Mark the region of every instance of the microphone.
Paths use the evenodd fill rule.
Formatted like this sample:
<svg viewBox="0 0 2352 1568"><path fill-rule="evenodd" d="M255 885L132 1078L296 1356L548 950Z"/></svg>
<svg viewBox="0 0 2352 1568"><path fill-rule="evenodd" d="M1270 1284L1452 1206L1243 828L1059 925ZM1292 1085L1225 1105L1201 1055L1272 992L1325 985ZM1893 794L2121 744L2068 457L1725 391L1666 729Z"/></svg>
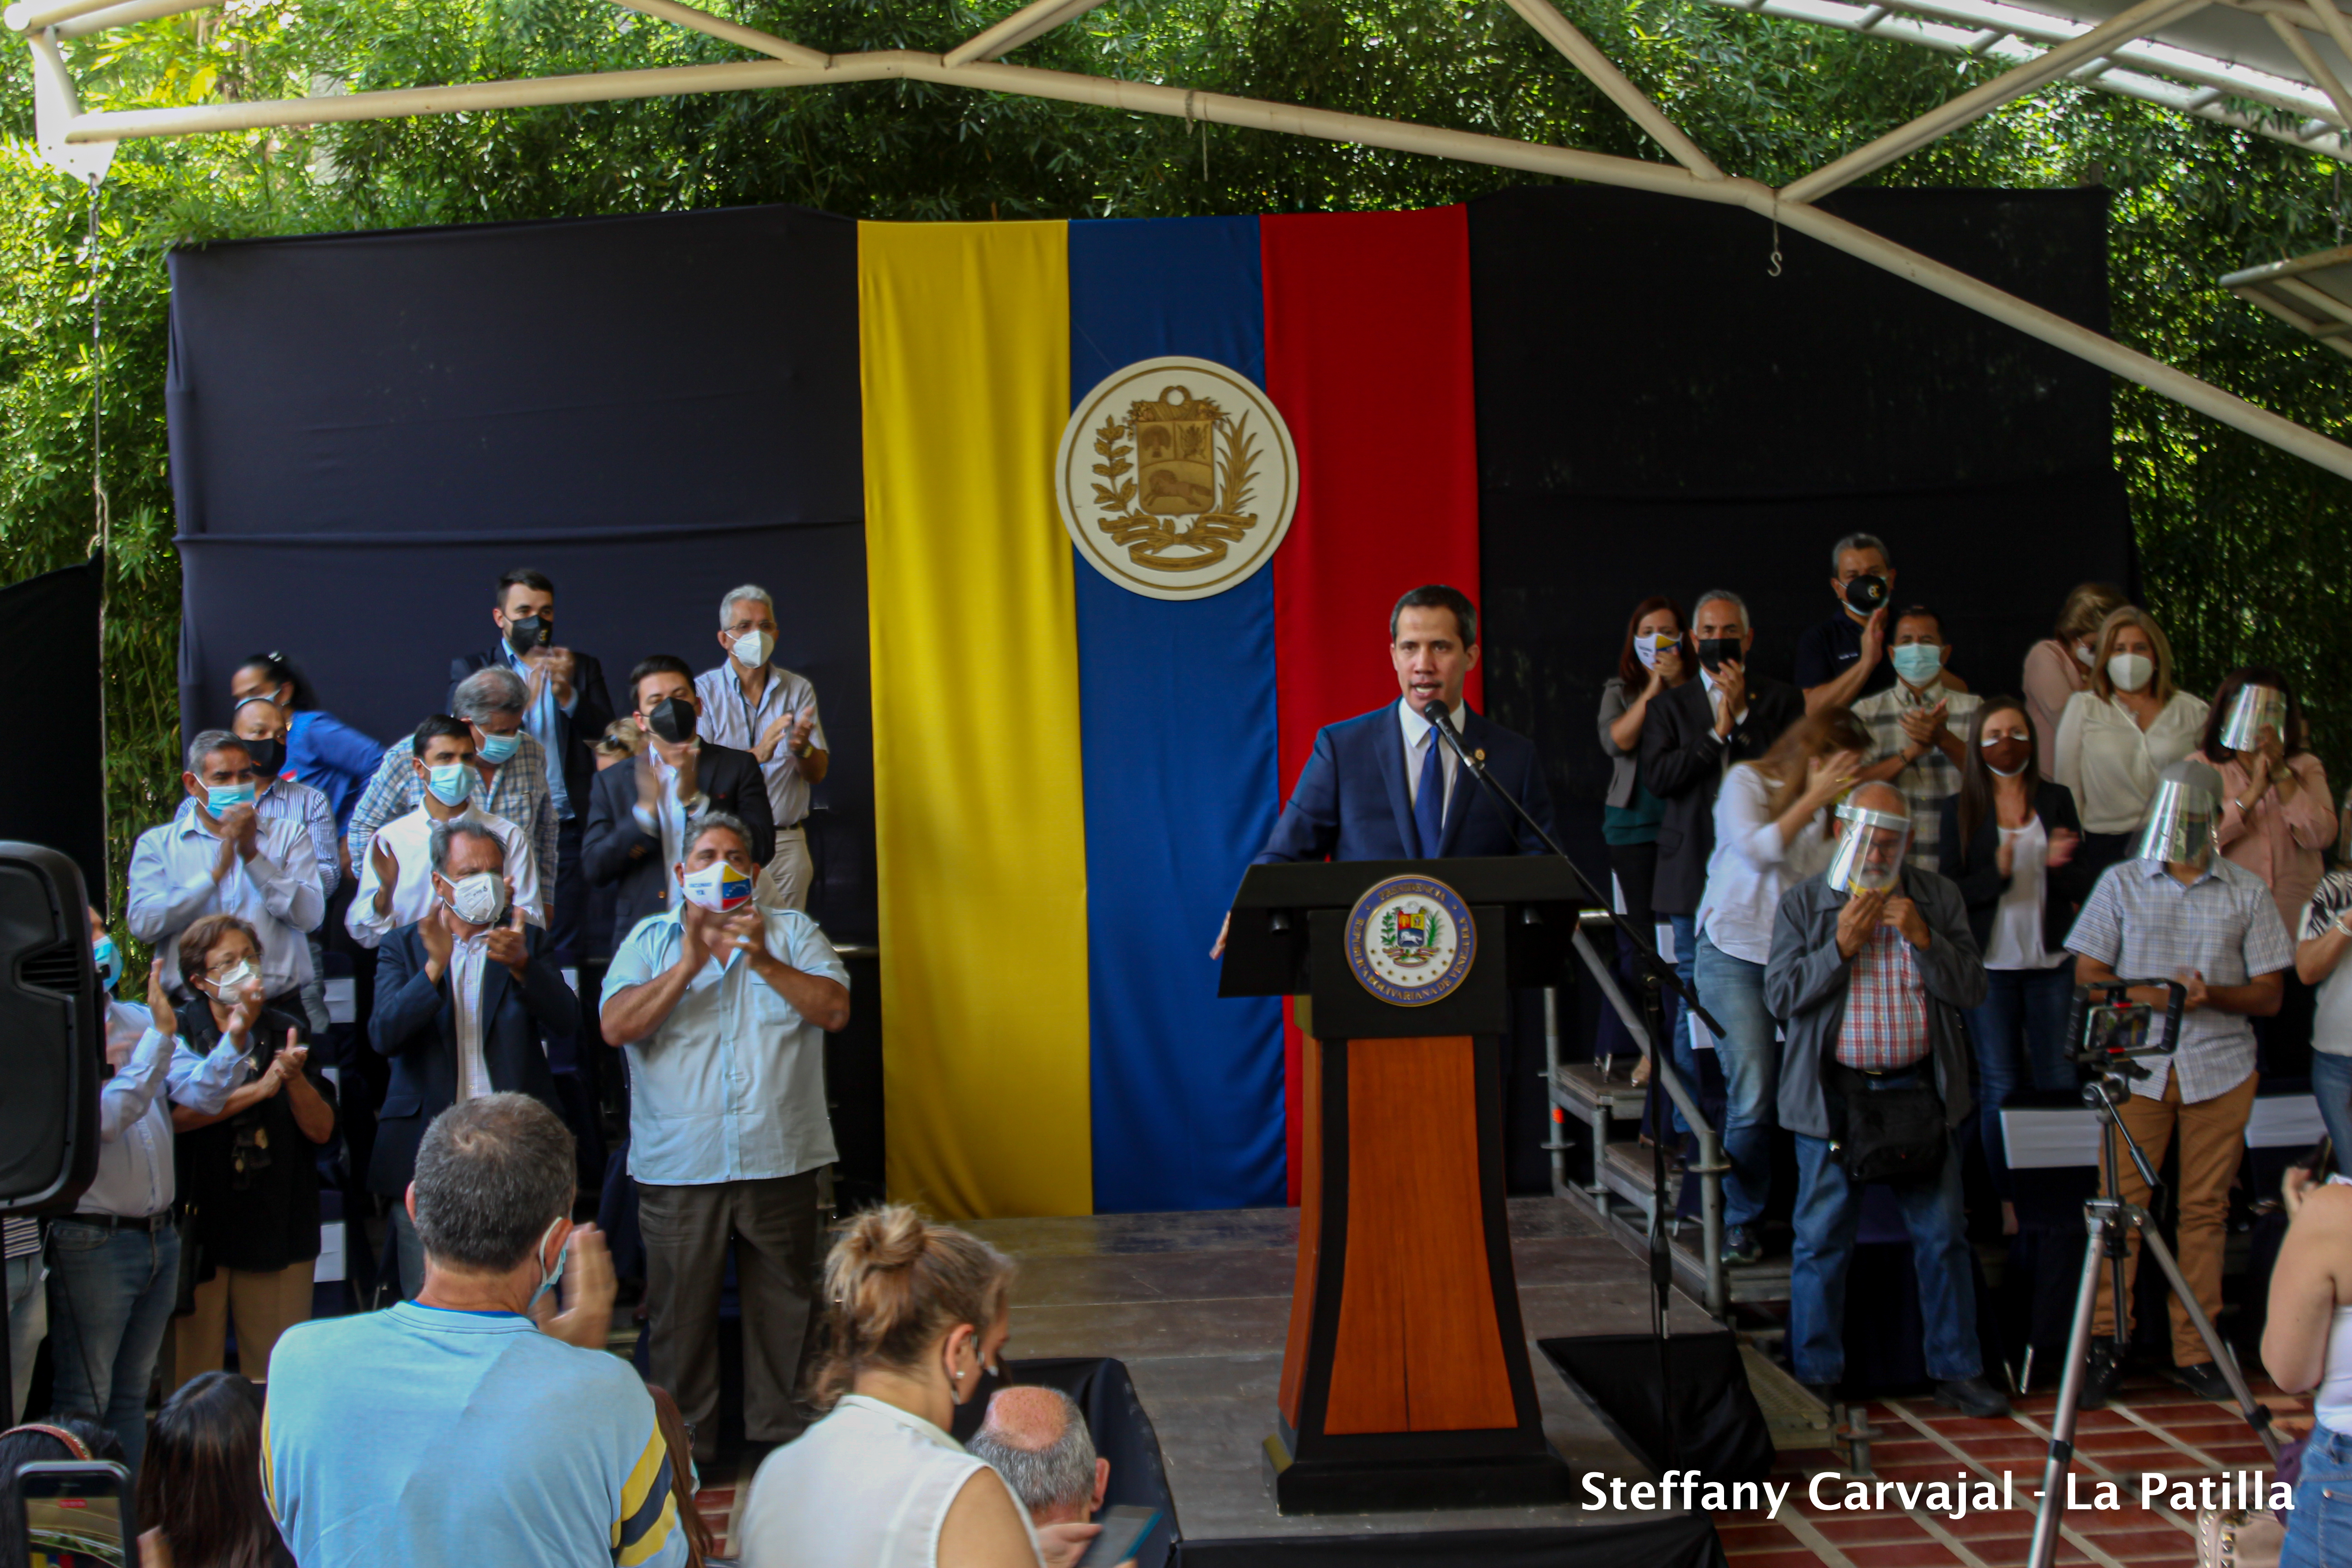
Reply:
<svg viewBox="0 0 2352 1568"><path fill-rule="evenodd" d="M1441 699L1432 699L1421 711L1424 719L1454 752L1464 765L1483 781L1488 779L1482 757L1474 757L1466 749L1448 709ZM1518 812L1517 803L1512 802L1512 810Z"/></svg>

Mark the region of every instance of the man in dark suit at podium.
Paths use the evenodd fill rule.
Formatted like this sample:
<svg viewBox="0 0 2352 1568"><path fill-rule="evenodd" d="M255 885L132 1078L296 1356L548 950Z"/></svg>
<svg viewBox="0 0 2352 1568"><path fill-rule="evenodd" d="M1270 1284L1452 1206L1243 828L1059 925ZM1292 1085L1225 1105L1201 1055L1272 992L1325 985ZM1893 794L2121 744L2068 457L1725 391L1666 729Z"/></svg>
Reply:
<svg viewBox="0 0 2352 1568"><path fill-rule="evenodd" d="M1553 830L1551 809L1532 742L1469 710L1463 699L1464 683L1478 659L1477 611L1466 595L1450 586L1430 584L1404 594L1391 614L1391 654L1402 692L1400 700L1320 730L1297 784L1255 864L1318 860L1410 859L1543 853L1541 841L1477 784L1423 715L1431 703L1444 703L1465 745L1549 833ZM1222 931L1213 957L1223 955Z"/></svg>

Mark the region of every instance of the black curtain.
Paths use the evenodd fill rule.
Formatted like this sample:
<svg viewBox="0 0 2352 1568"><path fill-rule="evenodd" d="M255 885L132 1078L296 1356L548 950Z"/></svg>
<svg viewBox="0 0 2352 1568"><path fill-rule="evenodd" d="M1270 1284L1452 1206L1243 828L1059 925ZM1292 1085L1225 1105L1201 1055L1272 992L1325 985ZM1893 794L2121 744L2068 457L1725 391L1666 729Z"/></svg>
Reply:
<svg viewBox="0 0 2352 1568"><path fill-rule="evenodd" d="M95 554L88 561L0 588L0 679L11 690L40 697L45 742L37 763L30 757L0 773L0 839L35 843L60 851L77 861L92 907L104 907L110 896L105 844L104 716L101 684L100 616L103 562Z"/></svg>
<svg viewBox="0 0 2352 1568"><path fill-rule="evenodd" d="M491 588L505 569L535 566L555 581L559 639L602 660L616 709L626 711L625 670L648 652L677 653L698 670L716 667L719 596L753 581L777 596L780 662L814 680L835 762L813 826L825 877L812 907L837 937L867 937L876 929L854 222L802 209L774 206L561 222L457 227L213 245L173 253L168 415L184 584L182 718L190 730L224 721L236 664L258 650L292 657L320 707L387 742L443 705L452 658L492 646Z"/></svg>

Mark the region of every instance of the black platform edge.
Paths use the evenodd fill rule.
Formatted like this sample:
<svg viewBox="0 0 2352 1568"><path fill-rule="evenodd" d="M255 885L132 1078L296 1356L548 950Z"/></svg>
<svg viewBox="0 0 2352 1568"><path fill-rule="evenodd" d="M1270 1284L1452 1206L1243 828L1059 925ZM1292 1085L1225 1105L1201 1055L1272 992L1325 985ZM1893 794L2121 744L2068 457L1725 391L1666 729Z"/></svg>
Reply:
<svg viewBox="0 0 2352 1568"><path fill-rule="evenodd" d="M1726 1568L1727 1560L1711 1519L1703 1512L1572 1526L1291 1537L1186 1540L1177 1544L1171 1568Z"/></svg>
<svg viewBox="0 0 2352 1568"><path fill-rule="evenodd" d="M1574 1479L1565 1461L1546 1444L1542 1453L1456 1458L1403 1456L1391 1458L1297 1458L1278 1431L1262 1444L1277 1507L1283 1514L1345 1513L1558 1504L1571 1500Z"/></svg>

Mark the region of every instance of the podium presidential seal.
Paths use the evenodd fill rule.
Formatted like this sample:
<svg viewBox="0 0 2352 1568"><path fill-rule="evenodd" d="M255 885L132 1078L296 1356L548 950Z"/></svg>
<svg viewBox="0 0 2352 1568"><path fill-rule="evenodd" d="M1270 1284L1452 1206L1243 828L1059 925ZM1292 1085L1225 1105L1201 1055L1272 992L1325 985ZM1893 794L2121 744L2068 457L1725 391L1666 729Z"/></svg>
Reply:
<svg viewBox="0 0 2352 1568"><path fill-rule="evenodd" d="M1458 894L1443 881L1410 874L1385 879L1364 891L1349 916L1345 951L1351 972L1367 991L1383 1002L1404 1006L1427 1005L1452 994L1466 978L1475 956L1476 932L1469 910Z"/></svg>

